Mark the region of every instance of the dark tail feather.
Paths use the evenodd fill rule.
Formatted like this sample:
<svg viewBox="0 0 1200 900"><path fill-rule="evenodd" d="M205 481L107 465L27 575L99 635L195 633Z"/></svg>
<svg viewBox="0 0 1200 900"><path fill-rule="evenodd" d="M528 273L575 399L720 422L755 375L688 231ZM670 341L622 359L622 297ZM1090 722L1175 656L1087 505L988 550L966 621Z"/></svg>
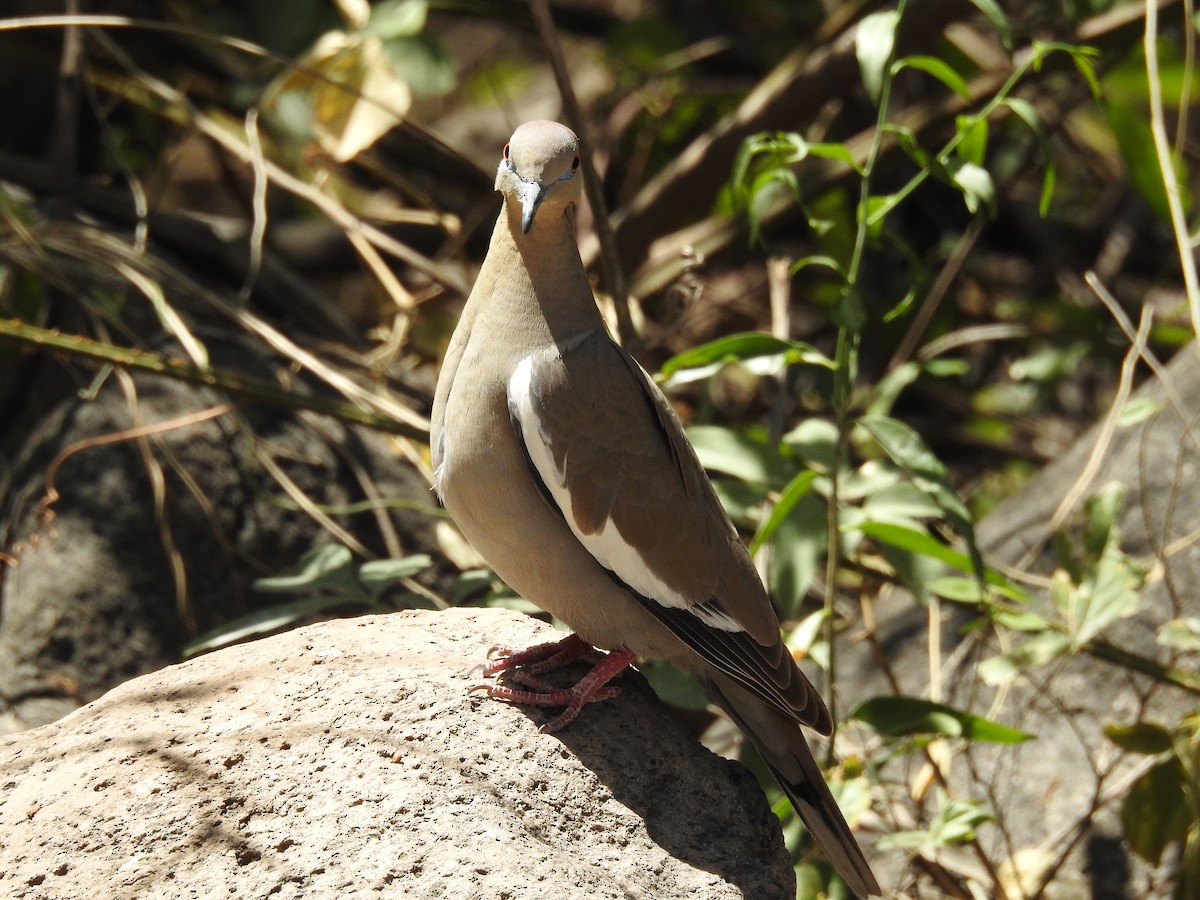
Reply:
<svg viewBox="0 0 1200 900"><path fill-rule="evenodd" d="M703 681L711 697L755 743L778 783L790 800L822 852L854 892L860 896L880 895L881 890L854 836L841 813L806 742L799 725L723 676L713 673Z"/></svg>

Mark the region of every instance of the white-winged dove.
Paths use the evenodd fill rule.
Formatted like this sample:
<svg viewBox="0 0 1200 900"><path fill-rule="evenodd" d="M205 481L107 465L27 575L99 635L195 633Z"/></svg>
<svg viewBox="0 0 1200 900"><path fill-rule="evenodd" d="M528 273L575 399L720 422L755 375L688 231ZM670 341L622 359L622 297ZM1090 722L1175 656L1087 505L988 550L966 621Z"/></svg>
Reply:
<svg viewBox="0 0 1200 900"><path fill-rule="evenodd" d="M576 246L572 210L581 198L578 138L557 122L537 121L520 125L504 149L495 184L505 200L483 265L450 343L436 389L432 413L431 445L438 495L466 537L509 587L574 628L576 637L497 660L488 672L511 669L525 690L496 686L488 692L502 698L567 708L545 731L563 727L588 702L614 695L607 681L636 658L657 657L693 674L758 748L820 847L855 893L879 894L879 888L804 739L801 724L828 735L833 727L828 710L781 640L779 623L747 551L717 498L669 403L639 364L611 339L601 318ZM590 673L572 689L554 689L534 676L581 654L598 660ZM611 651L602 657L591 646Z"/></svg>

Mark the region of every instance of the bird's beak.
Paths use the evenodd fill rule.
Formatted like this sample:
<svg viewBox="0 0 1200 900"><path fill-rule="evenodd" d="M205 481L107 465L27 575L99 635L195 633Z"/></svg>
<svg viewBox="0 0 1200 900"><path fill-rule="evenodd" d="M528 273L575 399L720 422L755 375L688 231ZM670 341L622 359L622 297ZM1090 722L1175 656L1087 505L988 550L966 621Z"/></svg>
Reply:
<svg viewBox="0 0 1200 900"><path fill-rule="evenodd" d="M538 182L519 181L519 197L521 205L521 228L523 234L528 234L533 222L534 217L545 196L545 188Z"/></svg>

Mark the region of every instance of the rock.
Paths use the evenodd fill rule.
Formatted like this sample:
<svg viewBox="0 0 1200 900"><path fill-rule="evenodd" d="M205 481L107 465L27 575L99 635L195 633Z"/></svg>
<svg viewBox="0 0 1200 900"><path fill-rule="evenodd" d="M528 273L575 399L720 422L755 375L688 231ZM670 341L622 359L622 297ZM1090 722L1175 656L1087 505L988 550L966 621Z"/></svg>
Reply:
<svg viewBox="0 0 1200 900"><path fill-rule="evenodd" d="M86 897L329 897L359 894L384 897L443 898L792 898L794 879L779 827L756 783L744 769L707 751L674 724L638 677L622 676L623 696L592 706L560 735L541 735L536 728L551 715L467 694L473 669L494 642L524 644L555 638L549 626L508 611L458 609L330 621L204 656L131 680L58 722L0 740L0 896L44 900Z"/></svg>

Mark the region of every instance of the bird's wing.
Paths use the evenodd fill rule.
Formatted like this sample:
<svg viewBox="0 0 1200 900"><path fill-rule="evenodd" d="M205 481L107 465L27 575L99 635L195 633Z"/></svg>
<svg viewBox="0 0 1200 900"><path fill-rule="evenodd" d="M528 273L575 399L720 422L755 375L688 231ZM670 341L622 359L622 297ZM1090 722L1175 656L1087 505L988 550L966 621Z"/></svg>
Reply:
<svg viewBox="0 0 1200 900"><path fill-rule="evenodd" d="M830 717L817 692L798 670L780 639L778 622L746 550L720 504L671 407L643 369L600 330L586 332L530 354L519 362L508 382L509 411L541 491L593 557L640 600L643 606L710 664L788 716L825 732L831 729Z"/></svg>

